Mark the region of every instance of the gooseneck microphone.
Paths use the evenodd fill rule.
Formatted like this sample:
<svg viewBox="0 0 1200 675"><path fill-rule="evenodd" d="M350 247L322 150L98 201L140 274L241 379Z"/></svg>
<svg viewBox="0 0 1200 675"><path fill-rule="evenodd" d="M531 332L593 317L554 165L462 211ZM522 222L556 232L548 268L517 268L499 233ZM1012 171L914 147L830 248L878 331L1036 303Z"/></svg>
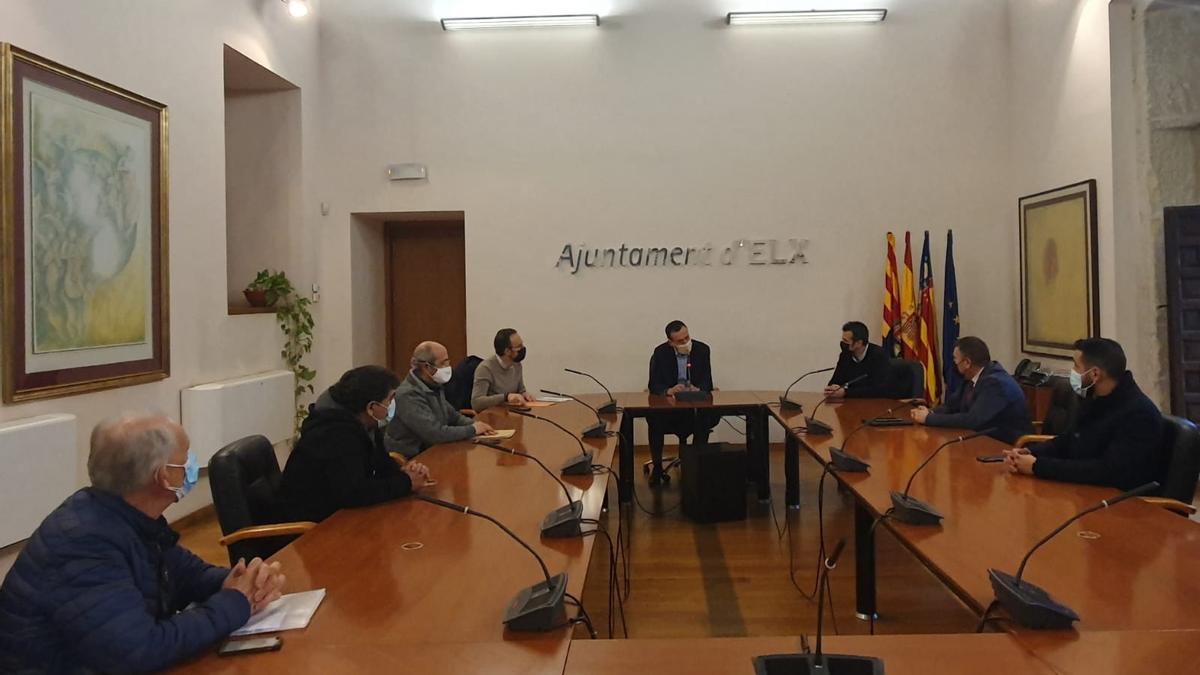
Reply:
<svg viewBox="0 0 1200 675"><path fill-rule="evenodd" d="M593 450L585 447L580 437L553 420L517 410L510 410L509 412L525 417L546 422L556 427L576 440L581 450L580 454L567 460L560 468L562 475L590 475L592 471L592 463L594 454Z"/></svg>
<svg viewBox="0 0 1200 675"><path fill-rule="evenodd" d="M708 400L712 396L711 392L697 389L692 391L691 375L693 366L689 356L686 366L686 373L685 384L687 388L681 391L677 392L673 396L677 402L700 402Z"/></svg>
<svg viewBox="0 0 1200 675"><path fill-rule="evenodd" d="M597 411L600 414L612 414L618 412L618 406L616 401L606 386L599 380L590 374L585 372L569 368L564 368L565 372L586 377L592 380L602 388L609 397L609 401L598 408Z"/></svg>
<svg viewBox="0 0 1200 675"><path fill-rule="evenodd" d="M564 538L578 536L582 533L581 522L583 511L583 505L581 501L572 499L567 486L539 459L534 455L503 446L496 442L490 442L485 439L477 439L476 444L485 446L510 455L526 458L533 461L548 475L559 484L567 500L567 505L553 510L544 518L541 524L541 536L549 538Z"/></svg>
<svg viewBox="0 0 1200 675"><path fill-rule="evenodd" d="M864 472L868 471L870 464L859 458L849 454L846 450L849 444L849 440L859 431L871 425L872 420L879 419L890 415L895 411L906 406L910 406L914 403L910 400L902 402L888 409L881 414L863 421L859 426L854 429L843 439L841 448L832 445L829 449L830 462L837 471L845 473Z"/></svg>
<svg viewBox="0 0 1200 675"><path fill-rule="evenodd" d="M806 372L789 384L785 392L779 399L781 410L802 410L803 406L799 403L791 400L789 397L790 390L798 383L807 376L830 371L835 370L835 366Z"/></svg>
<svg viewBox="0 0 1200 675"><path fill-rule="evenodd" d="M819 409L831 396L824 396L814 408L812 414L805 418L805 432L809 435L830 435L833 431L832 427L816 419L815 415ZM848 390L850 386L859 382L867 378L869 375L864 373L839 386L844 390Z"/></svg>
<svg viewBox="0 0 1200 675"><path fill-rule="evenodd" d="M902 408L920 405L925 403L924 399L913 398L902 400L900 405L892 407L883 413L872 418L863 421L869 426L882 427L911 426L915 423L909 417L899 418L891 415Z"/></svg>
<svg viewBox="0 0 1200 675"><path fill-rule="evenodd" d="M963 442L987 435L995 431L994 427L968 435L956 437L938 446L914 471L910 477L902 494L892 491L891 498L893 506L892 517L901 522L914 525L938 525L944 516L934 507L916 498L909 496L909 491L916 476L946 447L952 444Z"/></svg>
<svg viewBox="0 0 1200 675"><path fill-rule="evenodd" d="M817 586L818 598L818 616L816 634L816 653L808 653L806 640L802 638L803 653L795 654L781 654L753 657L756 675L770 675L774 673L826 673L830 675L883 675L884 667L881 659L873 657L842 655L824 655L823 650L823 626L824 604L829 582L828 573L834 569L840 556L846 545L846 538L838 541L830 555L823 560Z"/></svg>
<svg viewBox="0 0 1200 675"><path fill-rule="evenodd" d="M1071 517L1036 543L1022 559L1015 577L995 569L989 569L988 574L995 596L995 602L1007 610L1013 619L1025 627L1035 629L1069 629L1072 623L1079 620L1079 616L1070 608L1053 599L1044 589L1022 579L1027 564L1033 553L1070 525L1084 516L1104 508L1108 508L1128 499L1157 491L1160 485L1152 481L1088 508Z"/></svg>
<svg viewBox="0 0 1200 675"><path fill-rule="evenodd" d="M540 389L542 393L563 398L568 398L592 410L596 415L597 419L597 423L586 428L581 433L582 437L593 438L607 438L607 424L600 416L599 410L578 398L572 395L553 391L545 389Z"/></svg>
<svg viewBox="0 0 1200 675"><path fill-rule="evenodd" d="M510 630L544 632L566 625L566 613L564 603L567 575L563 573L551 576L543 559L525 542L502 523L490 516L465 506L417 493L412 493L415 498L444 508L491 522L528 551L538 561L545 580L521 590L506 609L503 622Z"/></svg>

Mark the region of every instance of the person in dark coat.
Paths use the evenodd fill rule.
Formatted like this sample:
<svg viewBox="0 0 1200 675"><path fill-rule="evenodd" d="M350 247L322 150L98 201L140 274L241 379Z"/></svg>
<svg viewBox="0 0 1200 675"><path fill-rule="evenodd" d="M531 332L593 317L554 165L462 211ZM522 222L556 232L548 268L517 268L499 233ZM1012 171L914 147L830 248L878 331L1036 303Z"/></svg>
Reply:
<svg viewBox="0 0 1200 675"><path fill-rule="evenodd" d="M964 336L957 340L953 349L954 366L963 377L963 383L947 396L943 404L932 409L923 406L915 408L910 413L914 422L930 426L959 428L977 431L993 429L989 436L1010 444L1021 436L1033 432L1026 397L1019 385L1000 363L992 360L987 344L978 337Z"/></svg>
<svg viewBox="0 0 1200 675"><path fill-rule="evenodd" d="M1103 338L1090 338L1075 342L1071 383L1077 394L1084 399L1072 427L1066 432L1044 442L1006 451L1006 463L1011 473L1028 474L1045 479L1105 486L1126 490L1154 481L1163 482L1168 460L1163 447L1163 418L1157 407L1139 388L1128 370L1125 354L1118 342Z"/></svg>
<svg viewBox="0 0 1200 675"><path fill-rule="evenodd" d="M675 319L665 327L667 341L657 346L650 360L648 389L651 394L662 396L672 396L681 391L701 391L710 392L714 390L710 348L705 343L691 340L687 325ZM685 439L691 435L693 446L705 446L720 417L710 412L692 410L655 412L647 417L652 464L649 481L653 487L669 481L669 475L662 470L662 457L665 434L680 436L682 446L686 445Z"/></svg>
<svg viewBox="0 0 1200 675"><path fill-rule="evenodd" d="M369 506L409 495L415 487L422 487L428 479L428 469L420 462L407 462L402 469L383 447L382 430L395 415L395 393L400 380L392 371L380 366L362 366L348 371L313 403L301 428L300 436L285 466L280 486L280 508L289 519L321 522L341 508Z"/></svg>
<svg viewBox="0 0 1200 675"><path fill-rule="evenodd" d="M822 394L832 400L844 398L892 398L896 387L890 382L890 359L883 348L869 342L869 330L863 322L853 321L843 324L839 358L834 371ZM844 385L864 375L867 377L850 386Z"/></svg>
<svg viewBox="0 0 1200 675"><path fill-rule="evenodd" d="M147 672L161 670L208 649L246 623L249 618L278 597L285 581L277 563L265 564L258 558L230 569L209 565L178 545L178 535L167 524L162 512L196 485L199 467L185 432L178 424L162 416L130 415L99 424L92 433L88 469L91 486L72 494L37 527L0 588L0 673Z"/></svg>

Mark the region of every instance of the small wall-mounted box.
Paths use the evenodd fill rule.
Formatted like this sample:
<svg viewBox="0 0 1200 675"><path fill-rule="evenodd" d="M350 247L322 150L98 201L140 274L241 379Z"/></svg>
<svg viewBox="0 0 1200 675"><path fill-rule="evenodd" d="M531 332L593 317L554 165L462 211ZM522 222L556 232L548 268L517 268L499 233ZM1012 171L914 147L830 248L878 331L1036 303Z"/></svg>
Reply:
<svg viewBox="0 0 1200 675"><path fill-rule="evenodd" d="M417 163L401 163L387 166L387 173L389 180L393 181L408 180L422 180L427 178L427 170L425 165Z"/></svg>

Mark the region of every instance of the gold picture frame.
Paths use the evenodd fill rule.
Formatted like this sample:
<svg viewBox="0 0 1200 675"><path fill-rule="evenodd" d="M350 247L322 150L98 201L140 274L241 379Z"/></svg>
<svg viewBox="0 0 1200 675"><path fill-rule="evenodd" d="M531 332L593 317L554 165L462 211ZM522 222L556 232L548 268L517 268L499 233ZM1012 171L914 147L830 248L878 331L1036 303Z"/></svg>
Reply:
<svg viewBox="0 0 1200 675"><path fill-rule="evenodd" d="M71 395L156 381L169 377L168 111L165 105L5 43L0 43L0 239L3 243L2 317L3 401L9 403Z"/></svg>
<svg viewBox="0 0 1200 675"><path fill-rule="evenodd" d="M1099 306L1096 181L1092 179L1020 198L1019 207L1022 352L1071 359L1075 340L1099 336Z"/></svg>

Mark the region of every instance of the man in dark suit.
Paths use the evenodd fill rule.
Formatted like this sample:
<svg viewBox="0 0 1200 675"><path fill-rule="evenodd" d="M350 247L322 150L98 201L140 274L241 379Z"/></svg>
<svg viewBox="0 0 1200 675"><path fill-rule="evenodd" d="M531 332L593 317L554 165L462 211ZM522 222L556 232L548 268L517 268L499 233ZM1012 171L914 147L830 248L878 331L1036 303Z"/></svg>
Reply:
<svg viewBox="0 0 1200 675"><path fill-rule="evenodd" d="M932 410L923 406L913 409L911 415L914 422L930 426L963 428L972 430L995 429L989 435L1002 441L1010 443L1032 430L1026 399L1019 385L998 361L992 361L987 344L977 337L965 336L956 340L953 352L954 365L963 378L963 384L948 396L945 402Z"/></svg>
<svg viewBox="0 0 1200 675"><path fill-rule="evenodd" d="M681 320L670 321L665 330L667 341L656 347L650 360L648 389L653 395L672 396L681 391L701 391L710 392L714 389L711 364L710 349L706 344L691 339L687 326ZM669 482L669 477L662 469L664 435L671 434L679 436L682 447L686 446L688 436L694 436L693 444L699 446L707 444L710 433L720 419L715 414L693 410L656 412L647 418L652 461L650 484L654 486Z"/></svg>
<svg viewBox="0 0 1200 675"><path fill-rule="evenodd" d="M867 326L863 322L851 321L842 325L841 351L833 374L824 390L824 395L833 400L844 398L894 398L889 378L890 359L881 346L869 343L869 334ZM843 385L863 375L867 376L849 387Z"/></svg>
<svg viewBox="0 0 1200 675"><path fill-rule="evenodd" d="M1163 418L1157 407L1139 388L1127 368L1127 361L1122 347L1115 341L1103 338L1090 338L1075 342L1071 380L1073 389L1083 400L1077 418L1070 429L1048 441L1022 448L1005 451L1007 465L1011 473L1032 475L1045 479L1106 486L1127 490L1154 480L1163 481L1169 459L1163 449Z"/></svg>

